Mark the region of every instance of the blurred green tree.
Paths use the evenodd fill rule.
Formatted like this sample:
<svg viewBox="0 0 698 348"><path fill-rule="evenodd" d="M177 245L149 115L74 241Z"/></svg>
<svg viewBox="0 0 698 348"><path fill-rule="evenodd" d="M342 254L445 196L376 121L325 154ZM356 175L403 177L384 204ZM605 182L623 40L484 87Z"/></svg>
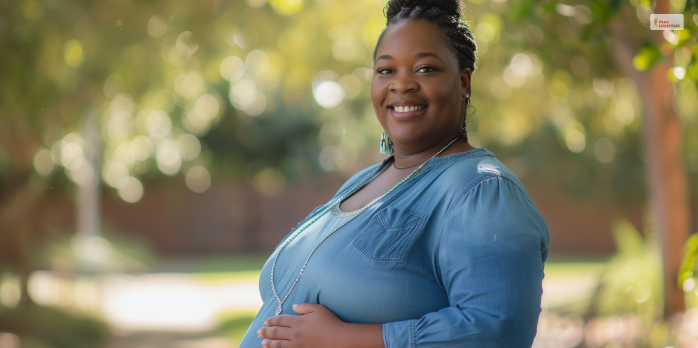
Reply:
<svg viewBox="0 0 698 348"><path fill-rule="evenodd" d="M641 107L642 122L641 127L642 147L646 160L648 192L652 205L652 212L661 240L664 270L665 315L684 310L684 296L676 281L681 261L681 249L690 232L691 226L688 195L689 189L684 162L683 139L685 133L680 115L689 126L695 124L695 89L698 72L696 67L695 36L698 31L698 17L691 1L658 0L651 5L649 1L590 1L566 3L554 1L539 3L522 1L511 7L508 14L513 26L526 33L536 27L546 34L545 49L538 50L548 66L554 69L568 69L577 75L587 75L582 72L589 70L594 80L574 82L587 85L590 81L597 94L610 87L599 78L606 76L616 79L623 76L634 85L636 107ZM676 31L649 31L649 18L652 13L678 13L685 16L685 29ZM629 124L634 116L620 99L614 106L617 122ZM593 149L598 160L602 162L614 143L603 138L596 141ZM618 133L605 119L604 128L600 133L591 122L590 139L596 132L618 139ZM572 132L567 132L566 139L569 145ZM576 119L586 118L575 112ZM568 100L577 97L569 95Z"/></svg>
<svg viewBox="0 0 698 348"><path fill-rule="evenodd" d="M364 133L354 114L366 111L367 81L370 77L370 49L382 25L378 3L370 0L373 16L365 16L364 9L345 3L306 4L301 1L256 1L241 2L206 1L136 2L105 1L0 1L0 107L0 257L21 276L23 301L30 301L26 283L32 268L32 250L43 229L31 213L48 188L76 193L78 231L88 237L99 233L100 182L112 187L122 199L133 204L142 198L145 182L180 176L192 191L205 192L214 176L250 180L262 194L277 194L288 178L323 170L334 171L351 166L362 146L363 136L345 136L348 128ZM376 129L377 122L369 117L367 125ZM363 95L361 102L351 103Z"/></svg>

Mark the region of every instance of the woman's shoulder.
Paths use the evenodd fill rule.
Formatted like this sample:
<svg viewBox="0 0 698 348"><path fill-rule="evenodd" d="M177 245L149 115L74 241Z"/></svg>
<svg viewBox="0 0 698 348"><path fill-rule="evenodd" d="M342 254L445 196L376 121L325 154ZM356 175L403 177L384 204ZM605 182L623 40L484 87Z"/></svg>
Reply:
<svg viewBox="0 0 698 348"><path fill-rule="evenodd" d="M459 161L456 157L449 166L444 169L442 176L449 187L455 188L451 198L447 215L444 220L465 226L469 224L480 223L491 226L493 220L499 221L501 226L520 226L510 231L522 230L524 225L529 226L527 231L535 234L541 238L541 250L546 250L549 239L549 234L547 225L521 182L512 171L503 164L489 151L482 149L480 155L463 156ZM486 227L481 231L489 231Z"/></svg>
<svg viewBox="0 0 698 348"><path fill-rule="evenodd" d="M466 191L485 182L489 181L494 178L499 178L512 183L517 187L527 196L527 194L522 184L513 172L497 159L493 153L483 148L477 148L470 151L454 154L434 159L436 166L443 166L443 170L439 172L439 180L443 184L460 191Z"/></svg>

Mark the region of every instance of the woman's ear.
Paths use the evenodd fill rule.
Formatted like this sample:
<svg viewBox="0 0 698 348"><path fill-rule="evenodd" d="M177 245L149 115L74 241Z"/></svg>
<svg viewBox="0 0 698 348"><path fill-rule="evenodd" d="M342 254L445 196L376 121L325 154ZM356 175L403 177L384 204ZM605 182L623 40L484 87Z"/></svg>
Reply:
<svg viewBox="0 0 698 348"><path fill-rule="evenodd" d="M469 97L471 93L471 77L472 73L470 69L471 68L466 68L461 71L460 75L461 87L461 100L466 101Z"/></svg>

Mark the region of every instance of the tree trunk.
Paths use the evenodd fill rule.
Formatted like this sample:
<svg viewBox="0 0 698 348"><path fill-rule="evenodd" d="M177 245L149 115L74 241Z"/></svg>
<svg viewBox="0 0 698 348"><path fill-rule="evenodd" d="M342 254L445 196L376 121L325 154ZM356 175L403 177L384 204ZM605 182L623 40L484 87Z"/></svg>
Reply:
<svg viewBox="0 0 698 348"><path fill-rule="evenodd" d="M99 131L98 116L95 110L88 106L82 117L82 132L85 142L84 156L93 173L87 182L76 186L77 199L76 210L77 231L75 236L81 246L77 248L78 253L77 268L78 272L98 273L103 271L108 262L109 250L94 250L95 246L90 244L90 239L101 234L101 206L100 183L99 179L102 145Z"/></svg>
<svg viewBox="0 0 698 348"><path fill-rule="evenodd" d="M627 25L627 17L620 15L610 27L613 38L613 51L616 62L626 75L636 83L643 108L643 143L647 159L647 180L652 212L661 241L664 279L665 317L685 310L683 290L678 287L677 278L681 260L681 251L690 231L690 218L688 196L688 187L682 155L682 125L672 105L674 87L667 77L668 69L672 67L669 60L660 62L647 71L639 72L633 67L633 59L639 48L638 40ZM669 13L668 1L658 1L655 13ZM659 30L652 33L658 45L664 41Z"/></svg>
<svg viewBox="0 0 698 348"><path fill-rule="evenodd" d="M99 178L102 147L98 122L98 116L95 110L89 108L84 113L82 121L82 131L85 142L85 160L88 162L93 173L90 180L84 185L77 185L77 208L76 210L77 232L89 236L99 235L101 230L101 213L100 182Z"/></svg>
<svg viewBox="0 0 698 348"><path fill-rule="evenodd" d="M15 237L18 256L17 272L18 274L20 289L20 305L28 305L34 303L29 292L29 278L34 267L32 260L32 241L33 241L28 214L25 213L20 216L16 224Z"/></svg>
<svg viewBox="0 0 698 348"><path fill-rule="evenodd" d="M0 206L0 228L8 227L0 233L7 233L0 239L8 242L15 249L12 251L13 257L13 261L20 283L21 304L31 304L32 300L28 290L28 283L30 274L34 270L33 255L34 230L36 227L35 220L33 215L35 204L43 194L47 185L46 181L29 174L26 182L13 191L5 201Z"/></svg>

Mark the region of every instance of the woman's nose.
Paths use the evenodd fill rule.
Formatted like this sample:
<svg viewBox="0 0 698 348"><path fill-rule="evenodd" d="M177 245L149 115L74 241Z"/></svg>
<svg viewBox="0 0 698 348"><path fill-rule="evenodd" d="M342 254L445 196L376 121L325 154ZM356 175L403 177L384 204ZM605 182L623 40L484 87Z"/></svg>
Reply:
<svg viewBox="0 0 698 348"><path fill-rule="evenodd" d="M391 92L401 93L405 93L409 91L416 91L419 89L419 85L411 74L406 74L398 74L390 84L389 87Z"/></svg>

